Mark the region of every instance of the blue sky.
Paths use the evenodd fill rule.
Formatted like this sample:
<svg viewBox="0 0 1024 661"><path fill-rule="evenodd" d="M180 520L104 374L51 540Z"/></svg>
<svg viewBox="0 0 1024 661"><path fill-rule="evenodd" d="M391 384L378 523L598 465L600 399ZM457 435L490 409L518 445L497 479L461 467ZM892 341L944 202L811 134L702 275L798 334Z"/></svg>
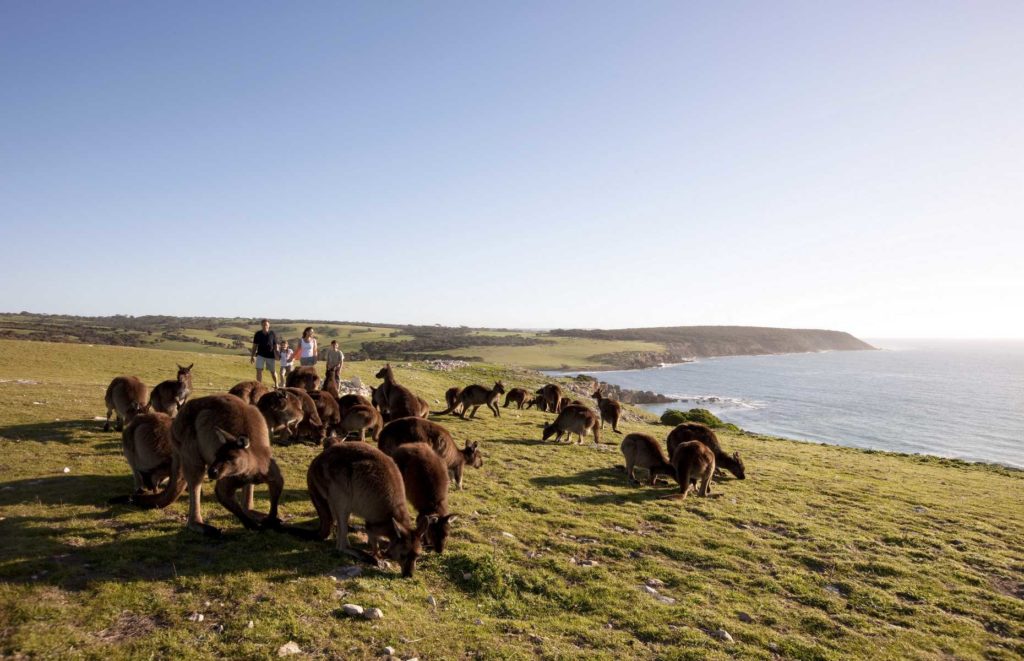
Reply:
<svg viewBox="0 0 1024 661"><path fill-rule="evenodd" d="M835 328L864 336L1023 337L1024 327L1024 2L691 3L677 2L197 3L32 1L0 3L0 274L0 310L103 314L237 315L527 327L735 324Z"/></svg>

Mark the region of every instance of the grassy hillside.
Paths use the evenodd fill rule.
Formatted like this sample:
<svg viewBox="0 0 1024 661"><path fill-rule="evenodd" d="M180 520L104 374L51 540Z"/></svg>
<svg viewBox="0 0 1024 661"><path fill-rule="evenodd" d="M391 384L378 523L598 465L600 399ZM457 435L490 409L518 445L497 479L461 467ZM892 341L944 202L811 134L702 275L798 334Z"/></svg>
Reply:
<svg viewBox="0 0 1024 661"><path fill-rule="evenodd" d="M0 656L65 658L196 657L266 658L293 640L307 656L369 658L391 645L402 658L800 658L1021 658L1024 648L1024 473L1001 468L792 442L741 434L722 436L726 448L739 450L747 461L748 479L717 482L713 499L672 499L670 489L627 486L614 433L582 446L539 442L543 413L506 410L500 419L442 420L457 438L479 440L486 456L483 469L467 472L465 491L452 493L452 510L462 514L445 555L425 555L413 580L401 580L395 571L365 570L357 579L331 577L350 562L325 544L306 543L275 533L246 532L204 490L206 519L226 532L215 541L184 530L185 500L157 513L104 504L132 487L116 434L100 432L103 390L112 375L133 372L151 384L173 375L174 362L195 361L195 383L202 392L220 391L251 374L246 360L228 356L65 344L0 341L0 528ZM505 379L507 384L536 386L537 374L482 365L451 374L398 365L395 376L434 402L450 384ZM294 522L312 518L303 474L316 449L294 445L274 450L287 479L282 510ZM346 601L384 610L382 621L352 620L339 612ZM622 427L664 438L667 428L636 419ZM359 363L350 370L368 382L378 363ZM266 489L257 489L257 508L266 509ZM641 587L654 580L664 583L652 595ZM733 643L711 635L726 629Z"/></svg>

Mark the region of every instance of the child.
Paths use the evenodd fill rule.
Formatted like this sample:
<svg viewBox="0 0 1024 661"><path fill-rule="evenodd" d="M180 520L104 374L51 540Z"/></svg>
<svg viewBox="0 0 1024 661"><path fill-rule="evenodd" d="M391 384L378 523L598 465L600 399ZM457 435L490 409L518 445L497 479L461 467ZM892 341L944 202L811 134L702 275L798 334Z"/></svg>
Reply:
<svg viewBox="0 0 1024 661"><path fill-rule="evenodd" d="M292 363L294 355L294 351L289 348L289 344L287 340L280 342L280 349L278 355L280 374L280 381L282 385L286 384L287 376L292 370Z"/></svg>

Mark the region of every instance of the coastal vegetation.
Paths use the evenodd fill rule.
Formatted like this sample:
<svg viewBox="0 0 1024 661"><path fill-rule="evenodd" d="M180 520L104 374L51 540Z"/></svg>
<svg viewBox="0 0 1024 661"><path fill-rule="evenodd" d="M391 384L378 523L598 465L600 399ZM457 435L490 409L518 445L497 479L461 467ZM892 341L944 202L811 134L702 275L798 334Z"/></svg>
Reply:
<svg viewBox="0 0 1024 661"><path fill-rule="evenodd" d="M503 409L501 417L438 418L459 443L478 441L485 460L449 498L450 511L459 515L444 553L422 555L413 579L399 579L397 568L372 570L334 552L332 543L307 543L273 532L249 532L211 498L205 499L206 521L225 530L222 539L211 540L184 529L187 500L154 512L107 504L107 498L130 491L132 480L116 433L102 431L103 393L112 376L132 373L149 385L174 377L176 363L193 363L193 397L223 391L253 374L245 358L211 353L0 340L0 503L0 657L197 657L266 658L284 648L317 657L378 658L388 646L401 658L654 658L679 659L1020 658L1024 646L1024 473L998 466L803 443L720 429L723 445L743 454L747 479L717 481L709 498L674 499L674 486L638 487L627 483L617 434L602 434L602 445L541 443L541 426L554 416L535 410ZM448 372L419 362L393 365L398 380L437 406L451 385L496 382L534 390L550 379L527 369L476 363ZM315 515L306 492L305 470L319 449L293 444L273 449L286 481L280 509L286 521L307 525ZM669 428L638 408L627 407L621 426L625 433L648 433L663 443ZM342 377L376 385L379 360L346 364ZM380 609L380 620L346 616L345 603ZM258 487L256 510L267 511L267 491Z"/></svg>

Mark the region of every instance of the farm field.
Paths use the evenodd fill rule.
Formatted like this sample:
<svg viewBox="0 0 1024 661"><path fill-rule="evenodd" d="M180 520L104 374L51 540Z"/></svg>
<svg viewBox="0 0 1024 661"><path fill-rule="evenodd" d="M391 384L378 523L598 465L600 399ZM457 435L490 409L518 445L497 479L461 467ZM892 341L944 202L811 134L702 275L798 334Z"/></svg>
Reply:
<svg viewBox="0 0 1024 661"><path fill-rule="evenodd" d="M161 512L105 503L133 483L120 450L120 434L102 432L103 392L112 376L134 373L151 386L174 375L175 363L194 363L195 396L223 391L253 374L246 358L208 353L0 340L0 527L0 656L17 658L180 657L267 658L292 640L306 657L375 658L389 645L403 659L501 658L1012 659L1024 656L1024 472L986 465L810 444L739 433L720 433L724 446L743 455L749 476L743 482L727 476L715 483L713 497L677 500L672 486L639 487L626 484L618 436L606 427L597 446L540 442L541 427L552 415L504 408L499 419L482 409L474 420L435 416L459 441L480 440L485 466L466 473L464 490L451 493L451 510L461 515L444 555L422 555L415 577L401 580L395 567L343 577L352 559L336 554L331 543L306 543L276 532L248 532L204 490L204 515L225 534L215 541L185 530L186 499ZM440 409L446 387L504 379L506 386L539 387L546 379L527 369L480 364L446 374L413 362L394 365L396 377ZM305 471L317 448L297 445L274 448L286 481L281 513L289 523L308 523L314 513L305 491ZM632 408L622 431L643 431L663 440L670 429ZM347 363L343 377L374 384L379 361ZM342 615L342 603L381 608L385 617L371 622ZM257 487L257 509L266 510L266 489ZM544 345L487 349L549 349Z"/></svg>
<svg viewBox="0 0 1024 661"><path fill-rule="evenodd" d="M649 342L618 340L599 340L583 338L569 338L523 333L523 337L539 337L554 343L523 346L478 346L472 345L458 349L459 354L479 356L484 362L505 365L515 365L535 369L610 369L613 365L596 360L593 356L623 352L659 352L664 350L664 346L656 343ZM447 352L434 352L440 354Z"/></svg>

